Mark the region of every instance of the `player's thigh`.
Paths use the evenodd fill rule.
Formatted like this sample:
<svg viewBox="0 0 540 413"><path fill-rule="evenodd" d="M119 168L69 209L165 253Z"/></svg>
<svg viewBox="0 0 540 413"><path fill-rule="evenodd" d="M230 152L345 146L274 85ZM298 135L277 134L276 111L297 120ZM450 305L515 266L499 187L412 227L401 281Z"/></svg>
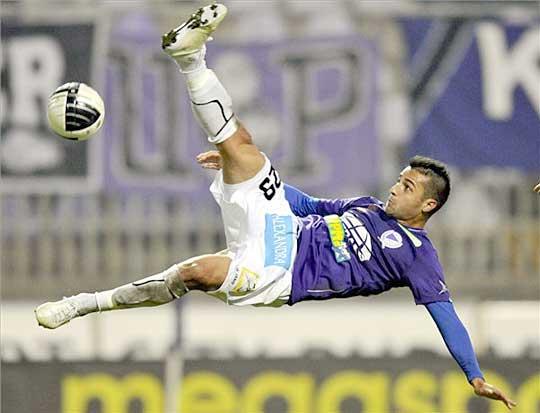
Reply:
<svg viewBox="0 0 540 413"><path fill-rule="evenodd" d="M219 253L213 254L203 255L189 259L179 264L181 277L188 289L193 290L211 291L219 289L228 275L231 259L226 254Z"/></svg>
<svg viewBox="0 0 540 413"><path fill-rule="evenodd" d="M241 124L234 135L217 146L222 156L223 164L223 179L226 184L235 184L243 182L255 176L261 169L264 165L265 161L264 157L253 142L249 133Z"/></svg>

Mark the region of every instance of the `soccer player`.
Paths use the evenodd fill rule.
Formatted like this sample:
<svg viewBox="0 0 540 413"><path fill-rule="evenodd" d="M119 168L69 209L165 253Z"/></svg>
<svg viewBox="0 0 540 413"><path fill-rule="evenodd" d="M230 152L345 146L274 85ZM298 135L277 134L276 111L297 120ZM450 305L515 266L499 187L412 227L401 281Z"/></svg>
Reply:
<svg viewBox="0 0 540 413"><path fill-rule="evenodd" d="M401 173L385 204L372 197L329 200L313 198L283 183L267 157L254 145L250 135L234 114L230 97L214 73L205 66L205 43L228 12L223 5L213 4L200 9L184 23L163 36L162 48L174 60L185 77L194 113L210 142L216 145L217 151L200 155L198 161L205 167L219 169L210 190L221 209L228 250L192 258L174 265L162 272L108 291L85 293L40 305L35 311L38 323L47 328L56 328L79 316L94 312L164 304L181 297L191 290L202 290L232 305L279 306L304 301L379 294L395 287L409 287L417 304L424 305L436 323L450 352L462 369L477 395L502 401L509 409L516 405L499 390L485 382L467 332L454 310L437 255L424 229L426 222L447 200L450 190L450 180L444 164L428 158L415 157Z"/></svg>

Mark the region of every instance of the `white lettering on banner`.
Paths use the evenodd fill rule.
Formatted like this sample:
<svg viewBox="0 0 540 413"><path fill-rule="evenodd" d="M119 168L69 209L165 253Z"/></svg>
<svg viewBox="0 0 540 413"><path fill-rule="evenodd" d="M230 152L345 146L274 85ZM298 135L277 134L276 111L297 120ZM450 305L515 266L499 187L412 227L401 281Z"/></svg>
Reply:
<svg viewBox="0 0 540 413"><path fill-rule="evenodd" d="M343 42L327 41L304 45L299 49L289 47L280 52L275 58L283 69L284 113L288 114L283 124L284 144L286 145L284 162L279 168L295 175L296 180L303 179L310 184L321 176L329 166L330 161L323 151L315 152L313 146L314 131L326 128L340 130L354 127L362 122L368 111L368 87L363 84L367 69L368 53L364 50L359 49L358 44L354 45ZM321 87L317 75L333 70L333 78L339 80L338 87L332 96L324 99L317 98L316 91Z"/></svg>
<svg viewBox="0 0 540 413"><path fill-rule="evenodd" d="M50 93L60 85L65 73L65 57L59 41L52 36L42 35L26 35L21 37L11 36L6 42L6 57L2 62L7 73L6 82L2 84L2 125L5 129L2 136L1 155L2 169L11 173L26 175L38 170L50 170L61 165L65 155L59 140L50 140L50 134L43 130L47 101Z"/></svg>
<svg viewBox="0 0 540 413"><path fill-rule="evenodd" d="M540 67L538 63L540 56L540 26L533 27L523 32L520 37L510 49L507 44L505 29L496 23L480 23L476 30L482 73L483 95L483 107L487 117L500 121L511 119L514 110L513 99L515 89L520 85L536 111L540 117Z"/></svg>
<svg viewBox="0 0 540 413"><path fill-rule="evenodd" d="M51 92L60 85L64 75L65 67L64 54L57 40L48 36L40 35L38 36L28 36L11 39L7 45L9 66L10 86L12 91L11 98L12 105L9 120L17 126L28 126L35 127L39 125L43 117L44 106Z"/></svg>
<svg viewBox="0 0 540 413"><path fill-rule="evenodd" d="M110 73L111 79L109 93L113 96L108 103L109 119L116 119L105 133L106 140L111 141L110 156L110 175L125 188L138 188L173 192L194 191L201 187L200 175L194 173L193 165L189 162L193 148L188 145L188 138L192 132L195 143L203 141L191 127L192 117L189 100L181 98L187 93L178 87L185 88L170 62L156 56L155 50L146 44L138 49L137 55L130 52L135 45L127 42L113 42L106 61L106 68ZM126 106L125 102L135 102Z"/></svg>

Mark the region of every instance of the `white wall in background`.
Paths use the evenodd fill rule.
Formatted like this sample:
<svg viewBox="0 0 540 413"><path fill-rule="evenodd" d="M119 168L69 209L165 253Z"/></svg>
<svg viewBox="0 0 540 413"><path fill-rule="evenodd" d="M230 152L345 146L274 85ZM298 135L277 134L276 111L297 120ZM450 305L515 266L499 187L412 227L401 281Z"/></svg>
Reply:
<svg viewBox="0 0 540 413"><path fill-rule="evenodd" d="M416 306L410 301L379 301L375 298L303 303L291 307L273 308L245 308L231 307L200 294L186 299L183 312L185 355L189 357L209 356L217 358L225 358L235 355L247 357L265 355L275 357L295 357L310 349L326 350L340 357L356 353L368 356L392 355L401 356L413 349L431 350L441 354L448 354L438 330L423 306ZM130 356L140 359L161 359L173 343L176 332L175 305L87 315L55 330L38 329L32 309L39 303L3 301L1 305L1 360L17 360L23 356L33 360L46 360L56 356L65 359L90 359L96 357L107 359L119 359ZM498 356L518 357L535 346L536 357L540 357L540 302L487 302L481 303L461 302L456 304L456 308L468 330L479 355L490 346Z"/></svg>

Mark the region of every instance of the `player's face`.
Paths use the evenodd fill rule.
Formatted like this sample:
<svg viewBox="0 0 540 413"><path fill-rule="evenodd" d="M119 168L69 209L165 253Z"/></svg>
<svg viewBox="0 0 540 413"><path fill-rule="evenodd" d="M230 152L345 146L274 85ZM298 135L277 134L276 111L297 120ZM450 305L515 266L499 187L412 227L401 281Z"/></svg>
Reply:
<svg viewBox="0 0 540 413"><path fill-rule="evenodd" d="M424 185L428 182L429 178L420 172L408 166L401 172L397 181L389 190L390 194L386 202L385 207L385 212L403 223L415 226L425 221L423 213L429 211L436 206L436 201L430 198L425 199L425 189Z"/></svg>

